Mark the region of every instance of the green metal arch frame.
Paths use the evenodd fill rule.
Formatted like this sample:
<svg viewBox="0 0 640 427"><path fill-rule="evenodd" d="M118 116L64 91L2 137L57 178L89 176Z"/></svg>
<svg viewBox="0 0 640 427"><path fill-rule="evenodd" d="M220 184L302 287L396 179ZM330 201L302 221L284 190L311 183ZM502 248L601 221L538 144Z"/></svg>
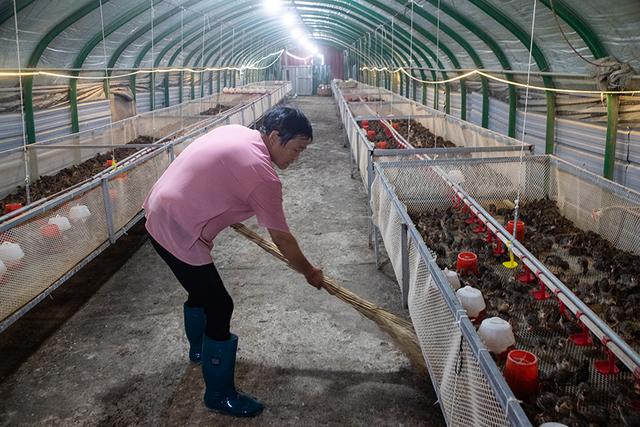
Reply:
<svg viewBox="0 0 640 427"><path fill-rule="evenodd" d="M371 13L376 16L370 16L371 20L376 20L381 23L384 22L383 18L379 15L369 9L365 10L360 10L363 15ZM422 46L431 53L432 57L435 59L436 55L422 44L420 40L416 40L416 44L418 47ZM330 2L340 6L345 7L349 7L351 5L346 5L342 3ZM404 31L401 26L397 29L399 33ZM408 46L408 36L405 41ZM440 64L443 69L445 67ZM418 63L420 61L415 61ZM328 15L324 15L325 17Z"/></svg>
<svg viewBox="0 0 640 427"><path fill-rule="evenodd" d="M124 51L133 43L138 39L143 36L151 30L151 23L149 23L137 30L123 42L118 47L111 56L108 62L108 68L113 68ZM180 12L183 8L192 6L204 0L189 0L182 5L182 7L176 7L154 19L154 27L173 17L175 13Z"/></svg>
<svg viewBox="0 0 640 427"><path fill-rule="evenodd" d="M202 32L200 28L196 27L187 32L187 37L194 33L198 33L193 37L184 42L180 50L177 49L170 58L167 64L168 67L171 67L179 54L184 52L184 47L201 40ZM170 50L179 43L177 39L167 44L154 63L154 66L158 66L166 54ZM163 81L164 93L165 100L168 104L169 94L169 75L165 74ZM235 13L227 19L231 19L238 17L246 16L246 9L241 9L233 8ZM179 92L179 102L183 101L183 71L180 75ZM183 65L188 64L191 58L198 49L196 47L193 51L189 52L183 60ZM213 39L218 38L218 48L220 48L222 41L218 35L214 33L209 39L205 40L205 44ZM191 99L195 98L194 80L192 77L191 82ZM154 94L152 94L152 110L154 107ZM255 22L248 19L244 19L239 22L249 21ZM228 33L223 37L228 38ZM247 9L251 10L250 4ZM180 41L181 44L183 36Z"/></svg>
<svg viewBox="0 0 640 427"><path fill-rule="evenodd" d="M558 16L571 26L581 37L596 59L604 57L609 54L595 32L590 27L579 15L561 0L554 0L554 7L552 9L549 0L541 0L549 9L555 10ZM605 147L603 171L603 176L608 179L613 180L615 169L615 157L617 137L617 130L619 110L619 96L614 94L607 94L607 128L605 140Z"/></svg>
<svg viewBox="0 0 640 427"><path fill-rule="evenodd" d="M144 53L145 55L148 50L148 49L149 48L145 47L139 56L140 61L137 61L137 63L135 66L139 65L139 63L141 60L143 56ZM193 42L198 39L199 39L199 35L197 38L195 36L194 39L190 42ZM164 33L162 37L165 37ZM343 6L344 6L344 4L340 4ZM434 57L436 56L434 55L433 55Z"/></svg>
<svg viewBox="0 0 640 427"><path fill-rule="evenodd" d="M554 6L559 17L571 26L581 37L597 58L606 55L606 51L597 36L588 26L582 18L560 0L555 0ZM472 0L472 3L493 17L497 21L515 35L526 45L525 41L530 38L505 15L483 0ZM34 51L34 54L46 39L50 38L42 48L42 52L38 55L38 59L50 41L66 28L96 8L96 0L77 10L60 23L43 38ZM533 54L540 69L543 70L548 69L548 65L542 53L534 42ZM33 106L31 97L25 97L30 99L25 103L25 112L30 109L26 104L30 104L32 122L31 131L27 128L28 139L35 141L35 127L33 121ZM13 8L6 7L0 13L0 18L7 19L13 15ZM36 0L21 0L18 7L20 11ZM33 85L32 78L25 78L25 89L32 92ZM169 14L167 13L153 21L155 23L168 18ZM422 8L417 8L418 13L426 17L428 14ZM547 152L549 147L549 125L547 131ZM550 7L549 0L542 0L546 7ZM136 40L133 36L128 39L128 45ZM551 94L547 94L547 105L549 106ZM441 5L442 10L446 13L451 12L445 10L447 6ZM552 81L551 78L546 77L545 85ZM366 3L379 4L378 2L372 1ZM516 34L519 30L525 36L520 35ZM111 55L117 57L112 63L116 63L118 55ZM143 35L145 31L140 31L139 36ZM433 4L435 0L427 0ZM29 122L26 117L24 122ZM468 29L470 27L463 23ZM542 57L538 57L538 52ZM496 55L499 59L501 55ZM124 51L125 47L119 52ZM104 0L105 3L110 0ZM173 10L179 10L178 7ZM498 50L493 49L495 53Z"/></svg>
<svg viewBox="0 0 640 427"><path fill-rule="evenodd" d="M330 15L322 14L324 18L320 19L314 14L312 18L303 19L304 22L312 22L311 27L326 30L335 31L335 28L340 28L341 24L340 20L334 17L334 12ZM433 68L431 61L427 58L427 54L431 53L432 60L436 56L419 40L416 44L417 48L413 60L420 65L420 60L415 55L422 57L422 63L426 64L431 68ZM408 33L403 34L398 37L403 37L406 45L399 44L399 48L403 48L406 53L405 60L411 53L408 47ZM354 43L366 36L368 27L366 25L368 21L359 21L364 25L359 28L365 29L360 33L364 35L351 40ZM312 12L316 12L318 8L306 7L299 7L299 9L306 10ZM370 11L373 15L368 18L381 22L380 17L375 15L375 13ZM326 21L333 23L334 27L323 26ZM392 48L388 40L384 40L383 44L386 44L387 48ZM424 79L426 78L424 70L420 70L421 77ZM435 78L435 72L431 71L432 78ZM351 20L356 20L352 16ZM331 2L336 4L339 2ZM393 59L393 51L391 56ZM393 68L392 61L391 68ZM370 74L375 72L370 72Z"/></svg>
<svg viewBox="0 0 640 427"><path fill-rule="evenodd" d="M336 30L336 28L332 27L325 27L328 29L332 32L334 33L341 30ZM343 41L341 46L345 49L348 45ZM273 37L276 39L280 38L279 37L279 35L277 35ZM424 60L428 62L428 59L425 57L423 57ZM417 51L418 54L420 54L420 51ZM407 50L407 56L409 52ZM317 27L315 28L319 28L321 27ZM352 39L353 41L353 36ZM376 55L377 57L377 52ZM417 57L416 60L418 59Z"/></svg>
<svg viewBox="0 0 640 427"><path fill-rule="evenodd" d="M462 68L456 56L447 45L438 43L438 39L431 33L427 31L420 25L416 26L414 22L414 30L435 45L439 45L441 50L443 51L455 68ZM366 3L373 5L389 15L394 16L395 10L375 0L367 0ZM462 105L466 105L466 84L462 79L460 82L461 98ZM445 111L448 113L450 104L450 85L445 83L446 93ZM403 23L409 28L411 24L410 19L402 15L397 16L398 21ZM434 102L436 109L438 104L438 92L436 89L434 98ZM431 54L433 58L439 58L439 55L434 54L431 50ZM448 78L447 74L441 71L442 75L445 79ZM446 68L440 63L437 65L442 69ZM466 115L466 107L465 109L465 117Z"/></svg>
<svg viewBox="0 0 640 427"><path fill-rule="evenodd" d="M209 64L211 61L211 57L216 53L214 52L213 52L209 54L209 56L205 62L207 64ZM188 63L193 55L190 55L188 61L185 61ZM280 33L275 37L277 37L281 38ZM198 49L194 49L195 50L191 53L195 52L198 52ZM199 57L196 57L196 61L194 62L198 62ZM335 32L335 28L331 28L333 32L334 30ZM342 26L338 26L339 29ZM226 53L224 52L220 51L222 52L220 53ZM213 62L215 62L218 60L216 59L217 60ZM352 17L351 17L352 19L354 18Z"/></svg>
<svg viewBox="0 0 640 427"><path fill-rule="evenodd" d="M335 32L335 28L339 28L339 21L333 18L329 19L326 17L322 20L314 18L307 19L313 28ZM413 59L418 64L421 62L427 64L431 69L433 67L427 55L420 49L415 49ZM411 53L409 48L405 45L399 44L398 48L403 50L404 55L399 55L406 62ZM376 75L376 81L379 81L378 73L370 70L367 74L368 78L368 83L372 84L372 76ZM369 56L366 50L360 53L360 58L367 57ZM423 80L426 77L424 70L420 70L420 74ZM335 27L323 25L328 21L335 25ZM391 54L392 61L387 68L393 68L394 60ZM435 78L435 72L430 71L432 78ZM372 62L377 62L369 60L368 62L370 66ZM374 52L378 57L378 55L374 48ZM357 41L359 39L353 39L353 41ZM387 47L391 47L388 44Z"/></svg>
<svg viewBox="0 0 640 427"><path fill-rule="evenodd" d="M239 52L235 57L227 58L230 63L241 61L239 62L252 58L250 47L247 47ZM331 45L339 49L344 49L348 45L341 39L336 38L334 39L324 39ZM271 35L269 40L268 49L275 47L280 43L278 43L282 38L279 32ZM350 34L344 33L344 37L353 39L358 33L350 29ZM378 57L384 64L391 64L383 57ZM330 27L331 31L335 33L336 29L334 27ZM215 54L215 52L209 53L209 58ZM320 40L322 38L316 38L316 40ZM346 30L346 28L342 28L341 30Z"/></svg>
<svg viewBox="0 0 640 427"><path fill-rule="evenodd" d="M576 32L582 39L593 54L595 58L600 58L608 55L606 49L597 35L580 15L571 8L562 0L553 0L553 9L551 7L550 0L540 0L548 9L553 10L554 8L558 16L576 31Z"/></svg>
<svg viewBox="0 0 640 427"><path fill-rule="evenodd" d="M251 58L251 49L249 45L247 47L237 53L239 54L234 57L228 57L226 62L231 62L231 63ZM276 46L282 38L281 31L271 34L268 40L268 46L270 50L272 46ZM337 30L333 27L330 28L334 33L338 32L346 38L353 38L356 33L357 32L350 30L346 33L344 28ZM206 62L210 62L212 56L216 54L216 52L210 52ZM345 44L344 41L341 45L336 43L339 47L344 48ZM379 58L386 63L388 63L383 58ZM216 61L212 61L215 62L220 58L216 58Z"/></svg>
<svg viewBox="0 0 640 427"><path fill-rule="evenodd" d="M133 64L133 68L137 68L153 45L149 41L140 51ZM161 39L168 37L173 33L180 30L181 24L175 24L161 33L159 37ZM170 49L170 48L176 45L182 38L174 38L175 40L169 43L161 51L163 57ZM130 77L130 86L135 98L136 76L136 74ZM232 17L242 16L246 9L242 9L238 10L237 7L230 8L236 12ZM183 22L183 29L185 23L188 25L201 17L201 15L198 15L187 20L187 22ZM201 27L195 26L187 31L189 35L201 29ZM155 99L154 91L151 91L151 108L154 109ZM200 38L200 35L198 35L188 42L190 43ZM154 64L155 68L159 65L159 61L155 60ZM152 85L154 85L154 76L152 73ZM181 90L180 100L182 101L182 88ZM226 8L224 11L220 11L220 13L226 13ZM247 7L251 10L251 4Z"/></svg>
<svg viewBox="0 0 640 427"><path fill-rule="evenodd" d="M331 46L339 50L347 48L347 44L342 40L335 38L331 36L316 36L315 40L325 45ZM241 63L245 60L250 59L250 51L246 48L241 54L235 61ZM392 64L385 59L386 58L381 58L383 64L388 65ZM277 45L277 41L272 44ZM234 59L229 60L234 62Z"/></svg>
<svg viewBox="0 0 640 427"><path fill-rule="evenodd" d="M508 70L512 69L511 63L503 50L497 42L486 32L471 20L458 12L447 4L433 0L425 0L437 8L439 4L441 10L446 14L480 39L491 49L501 65L503 69ZM517 92L514 86L509 85L509 106L508 135L515 138L516 128ZM504 75L508 81L514 81L513 75L509 74ZM423 10L419 9L418 13L421 14Z"/></svg>
<svg viewBox="0 0 640 427"><path fill-rule="evenodd" d="M164 14L158 19L161 20L165 20L168 15L169 14ZM112 57L112 61L109 62L115 62L116 59L117 61L117 56L119 56L119 54L117 55L113 55ZM123 47L122 50L119 46L119 48L120 54L124 49ZM139 61L138 64L136 64L134 68L138 66L136 65L139 65ZM127 40L135 40L131 38ZM115 56L115 60L113 59ZM156 22L156 20L153 21ZM129 42L130 44L130 41Z"/></svg>
<svg viewBox="0 0 640 427"><path fill-rule="evenodd" d="M241 63L246 60L251 59L251 49L249 46L238 52L237 56L233 58L229 58L230 63L236 62ZM355 34L359 34L354 31L344 31L348 28L343 28L338 30L334 27L326 26L323 28L330 29L334 33L339 33L345 37L351 37L352 40ZM269 46L273 46L277 45L277 41L282 39L280 33L282 32L278 32L271 35L269 39ZM343 40L341 44L333 40L326 39L331 45L341 49L344 49L347 45ZM383 56L379 56L376 52L376 59L385 64L391 64L391 56L386 56L390 59L388 60ZM210 59L215 52L209 55ZM321 28L320 26L315 28Z"/></svg>
<svg viewBox="0 0 640 427"><path fill-rule="evenodd" d="M484 12L509 31L529 50L529 45L532 45L531 54L541 72L550 71L549 66L544 55L539 47L529 34L512 21L509 17L496 7L484 0L468 0L473 4ZM554 149L555 131L555 94L546 91L547 118L546 122L545 151L548 154L553 154ZM545 87L554 89L555 85L551 77L545 75L542 77Z"/></svg>
<svg viewBox="0 0 640 427"><path fill-rule="evenodd" d="M484 65L480 57L473 47L456 31L442 22L439 22L440 29L464 48L471 58L477 68L483 69ZM489 122L490 107L489 100L489 85L487 77L481 77L483 102L482 107L482 115L481 124L483 128L488 128ZM515 111L511 111L511 106L515 107L516 103L516 91L510 85L509 98L510 96L509 131L509 136L515 135ZM438 19L423 8L414 8L414 13L425 19L434 25L438 25ZM452 18L457 21L465 28L489 45L483 37L481 37L468 26L459 20ZM461 118L466 120L466 105L462 105ZM494 49L491 49L499 60L500 60ZM396 0L396 3L402 4L402 0ZM508 60L506 64L510 67ZM512 77L507 74L507 78Z"/></svg>
<svg viewBox="0 0 640 427"><path fill-rule="evenodd" d="M211 56L213 56L213 54L210 54L206 61L205 62L206 64L210 63ZM355 18L351 16L349 17L351 23ZM196 63L198 58L199 60L199 57L196 57ZM190 55L189 59L189 61L191 57ZM332 30L334 29L333 27ZM361 28L360 26L359 28ZM189 62L188 60L187 62Z"/></svg>
<svg viewBox="0 0 640 427"><path fill-rule="evenodd" d="M136 17L142 14L151 8L151 4L143 3L127 11L105 26L104 33L105 38ZM72 132L79 132L78 100L77 99L77 79L70 79L69 86L69 96L71 115L71 124ZM84 62L93 49L102 41L102 31L95 34L82 48L73 63L73 68L81 69ZM109 99L108 80L105 80L105 94ZM154 0L152 4L155 6L163 0ZM72 71L72 75L76 76L80 74L78 71Z"/></svg>
<svg viewBox="0 0 640 427"><path fill-rule="evenodd" d="M9 19L14 16L13 11L13 4L11 1L9 4L0 10L0 27ZM37 0L18 0L16 4L16 10L19 14L19 12L27 7L32 3Z"/></svg>
<svg viewBox="0 0 640 427"><path fill-rule="evenodd" d="M324 25L315 27L323 31L328 30L334 33L339 34L344 37L330 40L326 39L327 41L331 41L333 46L339 49L344 49L348 44L343 40L354 40L360 34L346 27L338 29L336 27ZM283 33L284 32L280 31L279 32L270 34L269 39L269 49L273 49L277 46L277 42L270 42L273 40L278 40L278 38L282 39ZM391 55L381 56L376 52L375 58L386 64L391 64ZM208 58L211 58L216 52L210 52ZM243 52L247 52L250 47L244 47ZM337 39L342 42L338 44ZM385 58L389 58L388 62ZM319 41L319 38L315 39Z"/></svg>
<svg viewBox="0 0 640 427"><path fill-rule="evenodd" d="M100 7L100 0L93 0L82 7L76 10L53 27L38 43L30 56L28 63L28 68L35 68L45 50L51 41L55 38L71 25L84 17L96 9ZM33 76L28 76L23 78L23 92L25 120L25 125L27 137L28 144L36 142L34 113L33 106ZM110 0L103 0L103 5Z"/></svg>
<svg viewBox="0 0 640 427"><path fill-rule="evenodd" d="M246 60L254 59L251 55L251 47L248 46L243 49L233 58L229 58L230 62L236 62L241 63ZM337 33L345 37L351 37L351 39L358 34L354 31L347 28L336 29L335 27L327 26L321 27L319 26L315 28L330 29L332 32ZM282 40L282 33L280 30L279 32L270 34L268 41L270 50L272 46L277 46L277 40ZM390 64L391 56L387 55L389 61L385 60L385 56L376 55L376 59L381 61L386 64ZM332 45L338 48L344 48L345 44L340 44L334 41L333 40ZM216 53L213 52L208 55L208 61Z"/></svg>
<svg viewBox="0 0 640 427"><path fill-rule="evenodd" d="M323 30L328 30L332 32L337 33L341 35L346 39L355 40L360 33L352 30L347 27L341 28L324 24L328 20L323 20L321 25L317 25L314 27ZM270 35L270 39L277 39L278 37L282 38L282 31L279 31ZM385 57L381 57L376 53L376 58L381 59L381 60ZM208 56L207 60L210 60L214 53ZM356 23L352 23L359 28L362 28ZM245 50L251 48L248 45ZM339 47L344 48L344 44ZM390 58L391 58L391 55L386 55Z"/></svg>

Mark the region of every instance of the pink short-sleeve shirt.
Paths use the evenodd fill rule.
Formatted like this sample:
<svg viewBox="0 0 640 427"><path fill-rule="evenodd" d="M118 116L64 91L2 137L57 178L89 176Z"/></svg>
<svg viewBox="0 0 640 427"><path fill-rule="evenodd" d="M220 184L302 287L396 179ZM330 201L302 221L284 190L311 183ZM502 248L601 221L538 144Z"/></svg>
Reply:
<svg viewBox="0 0 640 427"><path fill-rule="evenodd" d="M214 239L219 232L230 225L256 215L259 224L267 228L289 232L282 205L282 188L280 180L272 164L268 150L263 141L259 132L240 125L229 125L217 128L192 142L170 165L153 187L144 203L147 230L158 243L180 260L191 265L204 265L212 262L210 254Z"/></svg>

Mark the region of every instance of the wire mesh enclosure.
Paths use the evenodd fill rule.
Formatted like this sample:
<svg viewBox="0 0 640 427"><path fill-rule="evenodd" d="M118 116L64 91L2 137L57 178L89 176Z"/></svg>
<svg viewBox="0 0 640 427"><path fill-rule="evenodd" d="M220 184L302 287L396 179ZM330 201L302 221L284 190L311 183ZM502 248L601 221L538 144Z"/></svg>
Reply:
<svg viewBox="0 0 640 427"><path fill-rule="evenodd" d="M439 403L449 426L487 426L530 425L526 416L500 374L497 367L484 347L447 281L413 224L402 201L395 192L399 185L394 174L387 180L387 168L379 168L382 172L377 175L372 188L371 201L375 224L379 229L400 286L404 301L408 305L413 325L419 339L432 382L439 397Z"/></svg>
<svg viewBox="0 0 640 427"><path fill-rule="evenodd" d="M180 134L155 144L141 144L131 156L80 184L5 216L5 221L0 224L0 306L0 331L7 327L118 238L141 218L144 199L153 185L174 158L195 138L218 126L229 123L237 123L249 126L256 122L269 107L279 102L290 90L290 84L271 84L268 93L227 111L217 118L198 121L197 126L179 127L180 116L158 121L158 125L167 124L173 119ZM77 154L86 150L95 155L97 148L68 149L45 146L36 152L59 156L62 165L77 160ZM139 128L144 119L137 118L124 125L114 124L115 129L123 131L135 123ZM95 133L104 132L100 137L107 150L110 137L104 140L108 128ZM20 156L12 154L18 162Z"/></svg>
<svg viewBox="0 0 640 427"><path fill-rule="evenodd" d="M442 354L451 354L451 345L430 340L443 324L451 330L442 336L456 335L450 316L438 311L439 292L428 293L429 284L417 280L420 262L411 257L411 245L403 252L404 227L416 232L437 260L437 268L455 268L456 255L463 250L477 253L480 267L478 277L467 278L462 282L481 289L487 301L487 314L507 319L513 327L518 347L538 355L542 396L555 396L555 400L577 408L569 415L558 412L562 405L546 407L540 400L523 403L527 414L537 422L563 419L572 426L586 420L621 425L629 421L624 417L636 394L634 387L638 372L637 305L632 292L637 287L640 247L636 237L640 234L640 194L601 178L552 156L527 156L521 163L518 158L386 162L375 165L379 173L372 184L371 198L374 222L379 229L402 291L408 298L408 305L428 363ZM512 218L516 199L520 205L520 218L524 223L523 235L506 223ZM514 254L520 268L508 269L503 264L510 252ZM468 384L469 378L451 373L454 382ZM392 199L397 198L396 206L389 207Z"/></svg>
<svg viewBox="0 0 640 427"><path fill-rule="evenodd" d="M373 163L377 161L391 161L403 158L476 158L518 156L522 153L531 154L533 147L495 132L479 127L418 103L387 90L358 83L357 88L342 88L338 81L333 81L332 87L344 127L352 158L368 191L373 177ZM450 147L446 148L435 143L431 145L421 143L418 138L419 133L416 129L435 137L450 142ZM371 121L380 123L377 134L373 135L366 128ZM384 146L374 142L378 140L385 140Z"/></svg>
<svg viewBox="0 0 640 427"><path fill-rule="evenodd" d="M262 86L254 93L232 94L216 94L169 107L155 110L86 131L42 141L29 145L28 167L25 169L25 158L22 153L22 147L0 152L1 163L0 168L0 195L9 194L25 182L25 171L29 172L30 180L33 181L42 176L50 175L64 168L76 165L98 154L109 151L108 146L134 142L140 136L150 137L156 140L174 138L183 134L190 128L199 127L214 116L224 112L229 118L229 123L252 123L270 107L270 97L260 93L266 90L270 92L277 90L274 82ZM68 147L53 150L55 146ZM90 145L93 148L82 148Z"/></svg>

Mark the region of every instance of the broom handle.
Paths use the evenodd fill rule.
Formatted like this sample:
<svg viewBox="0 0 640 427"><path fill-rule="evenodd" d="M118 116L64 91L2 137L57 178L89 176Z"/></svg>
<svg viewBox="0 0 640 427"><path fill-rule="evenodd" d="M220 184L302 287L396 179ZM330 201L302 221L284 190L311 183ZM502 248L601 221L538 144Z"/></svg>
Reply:
<svg viewBox="0 0 640 427"><path fill-rule="evenodd" d="M328 292L354 307L358 311L370 319L374 312L378 316L405 328L413 329L411 323L373 304L347 289L341 286L333 279L324 276L323 283ZM267 252L284 262L291 268L294 268L279 250L275 244L263 238L243 224L234 224L230 226L236 231L251 240Z"/></svg>

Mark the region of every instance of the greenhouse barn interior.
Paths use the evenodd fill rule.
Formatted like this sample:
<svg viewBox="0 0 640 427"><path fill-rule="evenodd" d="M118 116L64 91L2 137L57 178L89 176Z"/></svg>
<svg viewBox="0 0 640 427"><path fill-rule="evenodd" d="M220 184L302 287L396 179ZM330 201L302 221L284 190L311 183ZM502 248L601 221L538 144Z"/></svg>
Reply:
<svg viewBox="0 0 640 427"><path fill-rule="evenodd" d="M0 0L0 384L0 425L165 425L640 426L640 3L636 0L83 0Z"/></svg>

